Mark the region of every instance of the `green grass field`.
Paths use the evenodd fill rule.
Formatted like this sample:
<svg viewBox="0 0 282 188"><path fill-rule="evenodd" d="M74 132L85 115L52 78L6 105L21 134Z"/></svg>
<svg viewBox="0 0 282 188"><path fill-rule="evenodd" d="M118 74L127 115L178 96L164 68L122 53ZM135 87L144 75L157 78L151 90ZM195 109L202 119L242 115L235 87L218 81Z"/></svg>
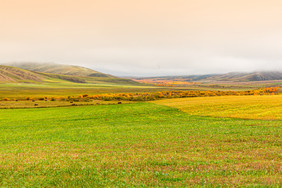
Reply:
<svg viewBox="0 0 282 188"><path fill-rule="evenodd" d="M0 109L0 187L7 187L109 187L126 187L179 186L233 187L237 186L270 187L281 187L281 120L246 120L230 118L219 118L190 115L175 108L149 103L135 103L133 104L111 105L54 108L26 109Z"/></svg>
<svg viewBox="0 0 282 188"><path fill-rule="evenodd" d="M134 103L131 101L111 101L95 100L91 100L88 102L75 102L71 103L70 101L49 101L51 100L47 101L5 101L1 101L0 104L0 109L14 109L33 108L40 108L59 107L78 106L83 106L102 105L113 105L121 103L123 104Z"/></svg>

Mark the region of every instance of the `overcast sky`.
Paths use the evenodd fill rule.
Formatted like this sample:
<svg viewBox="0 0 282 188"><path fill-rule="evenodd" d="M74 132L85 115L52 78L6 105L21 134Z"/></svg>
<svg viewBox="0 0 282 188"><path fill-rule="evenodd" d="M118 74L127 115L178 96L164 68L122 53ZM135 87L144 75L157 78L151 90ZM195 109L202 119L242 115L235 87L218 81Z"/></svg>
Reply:
<svg viewBox="0 0 282 188"><path fill-rule="evenodd" d="M282 70L282 0L0 0L0 63L13 62L51 62L86 66L106 73L110 73L119 76L143 76L221 73L237 71Z"/></svg>

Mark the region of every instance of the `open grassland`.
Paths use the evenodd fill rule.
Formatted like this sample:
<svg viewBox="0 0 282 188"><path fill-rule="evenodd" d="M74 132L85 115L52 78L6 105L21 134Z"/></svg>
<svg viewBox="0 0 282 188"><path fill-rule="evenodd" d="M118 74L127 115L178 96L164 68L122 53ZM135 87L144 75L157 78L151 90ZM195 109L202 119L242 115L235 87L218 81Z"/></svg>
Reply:
<svg viewBox="0 0 282 188"><path fill-rule="evenodd" d="M186 112L192 115L206 116L219 117L227 117L238 118L251 119L282 120L282 95L267 95L263 96L228 96L210 97L188 98L174 99L170 99L155 101L153 103L164 105L177 108L184 112Z"/></svg>
<svg viewBox="0 0 282 188"><path fill-rule="evenodd" d="M281 187L281 121L251 120L194 116L189 115L175 108L149 103L137 103L133 104L73 107L29 109L0 109L0 186L37 187L50 187L54 186L69 187L89 187L160 186L258 186ZM209 98L198 98L201 100Z"/></svg>
<svg viewBox="0 0 282 188"><path fill-rule="evenodd" d="M212 90L216 89L225 90L246 90L251 89L253 90L261 88L274 87L281 86L281 80L276 80L254 81L244 81L246 82L238 81L226 81L204 80L191 80L183 78L178 79L174 77L168 78L170 77L164 78L166 77L162 78L138 78L133 80L138 81L136 82L160 86L167 86L179 88L186 87L188 87L195 90L199 89L204 90L202 89Z"/></svg>
<svg viewBox="0 0 282 188"><path fill-rule="evenodd" d="M123 83L87 83L74 83L66 81L48 80L48 82L40 83L0 83L0 100L4 98L12 98L20 99L30 97L34 98L45 97L57 97L76 96L85 94L94 95L100 94L123 93L141 93L150 92L173 91L185 91L198 90L205 91L209 90L216 91L230 91L228 90L237 91L244 91L248 90L261 89L266 87L255 87L247 86L238 88L228 87L206 86L204 84L198 87L194 87L193 85L178 87L157 86L149 85L134 84L130 83L127 84ZM274 85L277 87L282 86L281 85ZM281 93L281 87L280 90Z"/></svg>
<svg viewBox="0 0 282 188"><path fill-rule="evenodd" d="M279 88L267 88L258 90L238 91L166 91L134 93L114 93L93 95L83 94L85 95L73 96L49 97L45 95L40 97L26 97L8 98L8 97L0 99L0 108L19 108L42 107L57 107L68 106L89 105L93 105L102 103L105 104L121 104L121 101L131 101L129 102L138 101L152 101L167 98L169 99L174 98L191 98L195 97L228 96L240 96L263 95L279 95ZM171 105L177 105L179 102L174 101ZM185 104L182 103L182 100L180 100L181 105L185 107ZM229 105L233 105L233 103L228 103ZM113 101L111 102L104 102L106 101ZM238 103L243 104L245 103L240 103L241 101ZM267 100L263 102L268 102Z"/></svg>
<svg viewBox="0 0 282 188"><path fill-rule="evenodd" d="M79 102L61 101L34 101L30 100L28 101L0 101L0 109L6 109L25 108L38 108L57 107L77 106L96 105L110 105L122 103L122 104L127 103L134 103L130 101L113 101L93 100L89 100L88 102L84 101Z"/></svg>
<svg viewBox="0 0 282 188"><path fill-rule="evenodd" d="M57 97L76 96L86 94L93 95L97 94L116 93L120 93L143 92L152 92L168 90L172 90L174 88L159 87L151 86L129 85L107 84L85 84L63 83L41 84L19 84L21 83L13 84L0 84L0 100L7 97L12 99L14 98L19 99L29 97L37 98L46 96L49 97Z"/></svg>

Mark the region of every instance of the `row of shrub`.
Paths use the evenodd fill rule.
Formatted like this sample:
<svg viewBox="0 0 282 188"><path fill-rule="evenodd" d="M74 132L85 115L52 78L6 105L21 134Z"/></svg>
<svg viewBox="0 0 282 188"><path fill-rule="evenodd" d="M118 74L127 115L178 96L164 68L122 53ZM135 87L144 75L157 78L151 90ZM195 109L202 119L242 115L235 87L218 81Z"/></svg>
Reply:
<svg viewBox="0 0 282 188"><path fill-rule="evenodd" d="M167 91L151 93L130 93L110 94L96 95L90 96L86 96L91 99L100 100L110 101L115 100L120 100L139 101L150 101L165 98L177 98L194 97L198 97L217 96L221 96L238 95L236 96L245 95L265 95L276 94L278 90L278 88L268 88L264 89L257 90L241 91Z"/></svg>
<svg viewBox="0 0 282 188"><path fill-rule="evenodd" d="M196 97L219 96L227 96L258 95L273 95L278 93L278 87L272 87L270 88L260 89L256 90L240 91L166 91L151 93L124 93L110 94L88 95L89 94L80 95L77 97L72 96L64 97L46 97L36 98L28 97L21 100L32 101L38 100L45 101L59 101L82 102L88 102L92 100L117 101L121 100L130 101L150 101L165 98L175 98ZM13 99L5 98L4 101L17 100Z"/></svg>

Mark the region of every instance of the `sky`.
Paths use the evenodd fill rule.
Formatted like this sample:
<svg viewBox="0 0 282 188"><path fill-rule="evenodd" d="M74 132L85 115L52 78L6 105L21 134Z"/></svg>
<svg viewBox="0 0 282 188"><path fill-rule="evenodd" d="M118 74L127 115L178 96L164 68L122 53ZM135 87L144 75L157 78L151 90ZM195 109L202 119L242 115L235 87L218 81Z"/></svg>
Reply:
<svg viewBox="0 0 282 188"><path fill-rule="evenodd" d="M282 70L282 0L0 0L0 63L19 62L49 62L85 66L100 71L118 76L146 76L179 75L237 72L242 72Z"/></svg>

